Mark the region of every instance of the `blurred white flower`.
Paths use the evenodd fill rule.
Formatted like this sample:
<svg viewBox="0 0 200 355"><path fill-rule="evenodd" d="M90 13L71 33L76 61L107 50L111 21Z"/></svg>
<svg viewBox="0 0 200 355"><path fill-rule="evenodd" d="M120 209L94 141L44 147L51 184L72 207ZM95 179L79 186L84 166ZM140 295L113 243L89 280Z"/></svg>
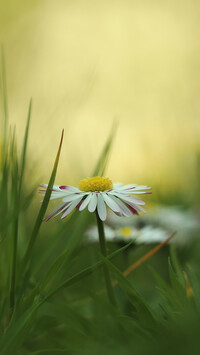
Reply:
<svg viewBox="0 0 200 355"><path fill-rule="evenodd" d="M156 206L146 215L141 216L140 219L136 219L133 217L128 220L124 218L119 218L113 214L109 214L107 221L108 225L114 228L118 228L122 227L127 226L138 229L144 232L146 227L146 231L152 233L154 230L155 240L158 232L158 241L162 241L160 240L161 230L164 237L164 233L166 233L168 237L171 233L176 232L170 243L174 243L180 245L184 245L193 240L199 235L200 229L199 217L192 210L184 211L180 207Z"/></svg>
<svg viewBox="0 0 200 355"><path fill-rule="evenodd" d="M105 236L107 241L114 242L118 242L118 241L126 243L134 239L136 244L143 244L160 243L167 239L168 238L170 234L167 232L159 228L154 228L151 226L147 226L140 229L140 230L133 227L127 226L121 227L123 228L114 229L106 225L105 226ZM98 230L95 226L88 229L85 234L90 242L97 242L98 240Z"/></svg>

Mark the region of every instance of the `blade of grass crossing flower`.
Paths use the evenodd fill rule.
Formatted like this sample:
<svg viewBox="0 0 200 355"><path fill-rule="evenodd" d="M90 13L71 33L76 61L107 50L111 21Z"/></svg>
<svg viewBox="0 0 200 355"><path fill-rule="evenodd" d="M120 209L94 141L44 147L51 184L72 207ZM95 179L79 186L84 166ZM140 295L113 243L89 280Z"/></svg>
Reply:
<svg viewBox="0 0 200 355"><path fill-rule="evenodd" d="M28 136L29 132L30 122L32 107L32 98L30 101L28 112L27 122L26 127L24 139L23 150L22 148L21 164L20 168L19 185L19 190L18 188L19 194L19 199L20 197L22 184L24 172L26 159L27 144L28 140Z"/></svg>
<svg viewBox="0 0 200 355"><path fill-rule="evenodd" d="M48 185L43 201L36 220L26 252L23 261L23 267L26 265L32 252L32 249L35 243L40 227L47 209L51 194L51 190L53 186L55 180L57 169L58 164L61 150L63 139L64 129L62 132L60 143L55 161L50 179Z"/></svg>
<svg viewBox="0 0 200 355"><path fill-rule="evenodd" d="M106 143L104 148L101 154L97 164L93 172L92 176L98 176L96 175L102 176L104 173L107 163L109 155L109 154L113 140L114 137L116 132L117 127L117 123L116 120L115 120L112 127L111 132Z"/></svg>
<svg viewBox="0 0 200 355"><path fill-rule="evenodd" d="M72 244L70 242L71 239L73 246L72 245L68 245L64 252L59 256L50 268L46 275L42 284L42 289L43 289L55 274L59 271L63 264L71 254L70 250L73 251L75 246L77 245L77 240L79 240L79 236L77 239L74 235L78 235L74 230L73 234L73 238L69 238L68 243ZM116 129L116 122L114 122L111 132L111 133L105 146L97 164L96 167L93 172L93 175L102 175L104 171L105 168L108 155L113 139ZM82 218L87 218L87 216ZM79 235L80 237L80 232Z"/></svg>

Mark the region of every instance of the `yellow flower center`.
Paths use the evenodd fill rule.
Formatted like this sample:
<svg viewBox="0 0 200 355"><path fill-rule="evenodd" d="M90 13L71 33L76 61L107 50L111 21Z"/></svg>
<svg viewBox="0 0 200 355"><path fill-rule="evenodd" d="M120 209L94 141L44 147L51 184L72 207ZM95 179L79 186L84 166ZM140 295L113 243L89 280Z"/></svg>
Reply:
<svg viewBox="0 0 200 355"><path fill-rule="evenodd" d="M130 237L132 232L132 229L129 227L123 227L119 229L119 231L122 235L124 237Z"/></svg>
<svg viewBox="0 0 200 355"><path fill-rule="evenodd" d="M102 177L97 176L93 177L81 180L79 184L79 189L82 191L92 191L90 192L99 191L103 191L112 189L113 185L111 179L110 179L107 177Z"/></svg>

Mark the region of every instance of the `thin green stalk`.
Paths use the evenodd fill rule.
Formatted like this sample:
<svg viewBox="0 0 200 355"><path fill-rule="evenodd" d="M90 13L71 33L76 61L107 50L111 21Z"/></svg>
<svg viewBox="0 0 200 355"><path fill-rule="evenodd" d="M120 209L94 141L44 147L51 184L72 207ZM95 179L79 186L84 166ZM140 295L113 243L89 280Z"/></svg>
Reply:
<svg viewBox="0 0 200 355"><path fill-rule="evenodd" d="M115 296L114 291L112 285L111 279L110 272L107 265L104 263L103 267L105 280L108 297L112 305L113 304L115 306L117 305ZM98 213L96 210L97 226L98 226L99 240L101 252L104 257L107 257L106 243L104 229L103 223L99 217Z"/></svg>
<svg viewBox="0 0 200 355"><path fill-rule="evenodd" d="M12 155L13 162L12 160L13 167L12 174L13 196L13 244L12 248L11 269L11 274L10 295L10 316L11 318L14 308L15 304L15 300L16 278L16 273L17 255L18 233L18 211L19 207L18 190L18 180L17 182L18 174L18 169L16 153L15 136L13 136Z"/></svg>
<svg viewBox="0 0 200 355"><path fill-rule="evenodd" d="M3 114L4 118L3 127L3 144L2 151L3 149L2 156L2 167L3 165L5 160L7 141L7 136L8 118L7 97L6 82L6 77L5 62L3 46L1 46L1 81L2 91L2 95L3 105L2 103L3 109Z"/></svg>
<svg viewBox="0 0 200 355"><path fill-rule="evenodd" d="M15 304L15 297L16 279L16 272L17 254L18 235L18 219L17 217L13 227L14 232L13 239L13 244L12 259L11 274L11 278L10 297L10 309L12 315L12 311L13 312Z"/></svg>

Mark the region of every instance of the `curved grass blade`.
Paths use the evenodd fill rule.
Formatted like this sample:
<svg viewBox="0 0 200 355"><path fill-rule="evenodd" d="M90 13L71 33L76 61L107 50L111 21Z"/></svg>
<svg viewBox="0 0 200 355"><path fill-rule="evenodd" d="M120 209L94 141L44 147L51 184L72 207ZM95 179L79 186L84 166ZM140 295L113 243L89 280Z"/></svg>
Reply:
<svg viewBox="0 0 200 355"><path fill-rule="evenodd" d="M131 282L127 279L119 269L106 258L102 256L104 263L106 263L112 273L114 273L117 278L120 285L127 293L129 299L136 309L138 314L140 315L141 319L144 323L145 324L149 321L154 322L155 318L152 310L150 307L139 292L135 289Z"/></svg>
<svg viewBox="0 0 200 355"><path fill-rule="evenodd" d="M22 268L24 268L27 263L28 262L34 245L40 228L42 222L47 209L51 194L51 190L53 186L55 180L57 169L58 164L61 150L63 139L64 131L63 129L60 142L57 154L55 161L50 179L48 185L42 204L35 223L31 236L25 255L22 264Z"/></svg>

